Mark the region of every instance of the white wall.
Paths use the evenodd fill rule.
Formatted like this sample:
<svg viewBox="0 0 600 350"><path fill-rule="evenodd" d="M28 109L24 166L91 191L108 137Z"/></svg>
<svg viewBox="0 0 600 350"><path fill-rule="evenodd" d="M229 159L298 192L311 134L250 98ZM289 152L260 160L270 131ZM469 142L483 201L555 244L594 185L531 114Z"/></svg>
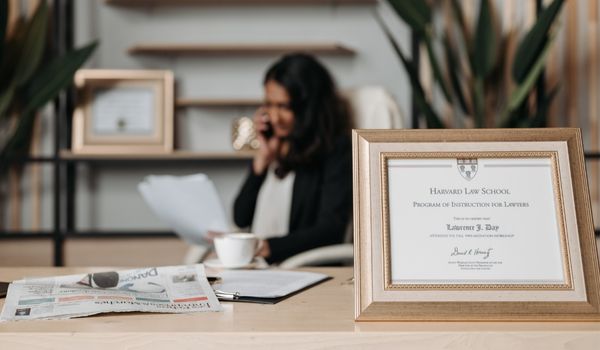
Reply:
<svg viewBox="0 0 600 350"><path fill-rule="evenodd" d="M194 98L262 98L262 77L265 70L278 57L267 55L251 56L214 56L210 57L188 56L129 56L126 49L137 43L272 43L339 42L355 50L357 55L346 57L325 56L319 58L332 72L341 88L372 84L383 85L390 91L400 106L405 119L409 120L410 102L409 87L402 67L376 20L375 13L379 13L391 27L404 49L409 52L409 33L387 6L364 6L330 5L290 6L197 6L125 7L109 6L102 0L75 1L76 47L98 38L101 44L87 66L92 68L169 69L174 70L178 97ZM78 229L128 229L163 228L137 194L136 185L147 174L187 174L205 171L215 182L228 211L246 172L247 162L199 162L179 163L142 166L133 163L125 165L80 165L77 189ZM191 108L177 112L177 148L198 151L230 150L230 132L232 120L242 115L249 115L253 111L233 108Z"/></svg>

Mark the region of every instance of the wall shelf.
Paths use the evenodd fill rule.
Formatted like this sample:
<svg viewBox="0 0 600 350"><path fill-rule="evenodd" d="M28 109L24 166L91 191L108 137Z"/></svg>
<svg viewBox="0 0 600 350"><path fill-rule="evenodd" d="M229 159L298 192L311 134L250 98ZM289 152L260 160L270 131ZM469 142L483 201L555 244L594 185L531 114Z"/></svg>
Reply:
<svg viewBox="0 0 600 350"><path fill-rule="evenodd" d="M179 236L171 231L145 230L141 231L125 230L97 231L99 230L76 230L78 231L66 232L64 236L67 238L83 239L90 238L94 239L103 238L117 239L126 238L148 238L150 239L155 238L175 238Z"/></svg>
<svg viewBox="0 0 600 350"><path fill-rule="evenodd" d="M175 161L198 160L208 160L212 161L227 160L249 160L254 156L254 152L248 151L242 151L236 152L232 151L216 152L202 152L176 151L166 154L129 154L125 153L121 154L76 154L68 150L61 150L60 155L61 159L68 161L79 162L118 161Z"/></svg>
<svg viewBox="0 0 600 350"><path fill-rule="evenodd" d="M170 231L147 230L141 231L124 230L98 231L93 231L79 230L77 231L67 232L62 235L63 238L74 238L78 239L87 238L108 238L112 239L119 238L174 238L179 237L174 232ZM54 232L44 231L35 232L31 231L0 231L0 241L5 240L19 240L26 239L30 240L49 239L54 239L55 235Z"/></svg>
<svg viewBox="0 0 600 350"><path fill-rule="evenodd" d="M131 55L267 55L276 54L278 55L290 52L306 52L314 54L335 55L354 55L355 51L339 43L309 43L287 44L249 44L245 43L233 44L152 44L140 43L129 48L127 52Z"/></svg>
<svg viewBox="0 0 600 350"><path fill-rule="evenodd" d="M110 5L123 6L170 6L193 5L217 5L221 6L230 5L238 6L243 5L251 6L262 5L373 5L377 4L377 0L106 0L106 3Z"/></svg>
<svg viewBox="0 0 600 350"><path fill-rule="evenodd" d="M176 108L201 107L219 108L228 107L257 107L262 104L262 100L257 98L258 99L229 99L225 98L217 99L181 98L176 100Z"/></svg>
<svg viewBox="0 0 600 350"><path fill-rule="evenodd" d="M27 231L23 230L19 231L14 231L2 230L0 233L0 240L23 239L51 239L55 237L54 232L48 231Z"/></svg>

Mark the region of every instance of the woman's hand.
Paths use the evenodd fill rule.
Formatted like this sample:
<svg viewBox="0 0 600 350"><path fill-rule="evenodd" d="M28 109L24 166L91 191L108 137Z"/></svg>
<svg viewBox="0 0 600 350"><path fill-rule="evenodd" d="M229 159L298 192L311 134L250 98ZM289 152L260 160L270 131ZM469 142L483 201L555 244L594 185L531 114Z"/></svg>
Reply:
<svg viewBox="0 0 600 350"><path fill-rule="evenodd" d="M253 172L258 175L263 174L268 168L271 163L276 159L280 146L280 139L276 137L266 137L265 132L270 128L269 123L269 117L264 107L260 107L254 115L254 122L257 138L260 144L259 148L253 160Z"/></svg>
<svg viewBox="0 0 600 350"><path fill-rule="evenodd" d="M206 235L204 239L210 243L213 243L214 239L220 237L224 236L225 234L224 232L216 231L212 231L208 230Z"/></svg>
<svg viewBox="0 0 600 350"><path fill-rule="evenodd" d="M256 253L256 256L267 258L271 255L270 248L269 244L267 240L261 240L261 242L259 244L259 248Z"/></svg>

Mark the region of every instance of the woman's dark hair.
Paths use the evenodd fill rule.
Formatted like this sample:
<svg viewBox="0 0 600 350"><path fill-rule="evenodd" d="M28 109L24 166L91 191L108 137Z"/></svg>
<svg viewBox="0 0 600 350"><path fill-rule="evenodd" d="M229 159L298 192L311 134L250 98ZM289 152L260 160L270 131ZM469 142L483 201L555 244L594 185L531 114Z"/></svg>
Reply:
<svg viewBox="0 0 600 350"><path fill-rule="evenodd" d="M351 127L351 118L348 104L337 92L335 82L326 68L313 57L307 54L299 53L293 53L285 56L271 66L266 73L264 80L264 84L271 80L276 82L285 88L290 98L290 107L295 117L293 130L288 137L290 148L288 154L278 161L284 174L300 166L313 164L322 156L332 149L335 141L342 135L349 134Z"/></svg>

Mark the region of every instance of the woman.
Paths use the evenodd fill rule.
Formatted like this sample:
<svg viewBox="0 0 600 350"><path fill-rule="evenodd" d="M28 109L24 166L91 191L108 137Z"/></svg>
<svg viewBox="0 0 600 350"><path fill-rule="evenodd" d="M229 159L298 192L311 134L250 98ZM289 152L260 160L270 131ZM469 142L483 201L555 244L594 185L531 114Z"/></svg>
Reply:
<svg viewBox="0 0 600 350"><path fill-rule="evenodd" d="M264 79L265 102L255 115L254 120L260 146L253 160L251 168L234 205L234 222L239 227L251 227L252 232L264 239L259 255L265 257L270 263L279 262L293 255L313 248L342 242L349 222L352 196L351 145L350 139L351 119L347 104L337 93L334 81L326 68L311 56L304 54L292 54L285 56L268 69Z"/></svg>

